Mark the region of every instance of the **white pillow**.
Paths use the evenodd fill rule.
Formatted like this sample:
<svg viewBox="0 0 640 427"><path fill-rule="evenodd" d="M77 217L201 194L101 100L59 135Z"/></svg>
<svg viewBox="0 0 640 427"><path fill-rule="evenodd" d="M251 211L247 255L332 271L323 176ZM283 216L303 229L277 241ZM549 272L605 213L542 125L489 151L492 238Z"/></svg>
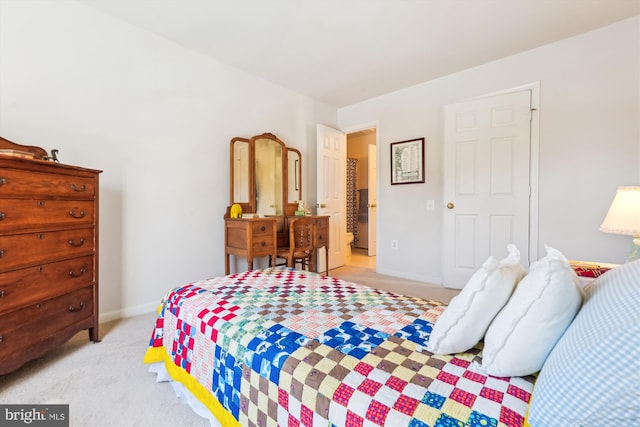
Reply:
<svg viewBox="0 0 640 427"><path fill-rule="evenodd" d="M578 287L578 278L561 252L553 248L547 246L547 256L532 264L528 273L519 283L510 299L490 325L485 336L482 363L478 371L490 375L502 377L521 376L532 374L540 370L546 358L571 322L582 304L582 297Z"/></svg>
<svg viewBox="0 0 640 427"><path fill-rule="evenodd" d="M508 300L516 284L525 274L523 267L519 265L520 254L516 246L511 244L507 247L510 254L504 259L499 261L491 255L479 270L474 273L460 293L452 299L449 305L438 319L430 335L427 350L435 354L448 354L464 352L477 344L483 337L492 320Z"/></svg>

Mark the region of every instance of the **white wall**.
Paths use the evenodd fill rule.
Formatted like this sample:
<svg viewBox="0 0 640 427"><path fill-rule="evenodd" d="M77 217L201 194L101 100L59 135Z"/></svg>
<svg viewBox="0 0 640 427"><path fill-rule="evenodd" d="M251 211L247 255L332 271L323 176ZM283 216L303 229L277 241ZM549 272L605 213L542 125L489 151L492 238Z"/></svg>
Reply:
<svg viewBox="0 0 640 427"><path fill-rule="evenodd" d="M336 126L336 110L207 58L70 0L1 1L0 6L0 135L18 143L59 149L62 162L101 170L100 213L100 304L102 320L152 311L168 289L187 282L223 274L223 215L229 200L229 140L235 136L248 137L269 131L302 152L305 170L303 185L307 194L315 169L305 167L315 163L315 123Z"/></svg>
<svg viewBox="0 0 640 427"><path fill-rule="evenodd" d="M635 17L601 29L452 75L337 110L340 128L350 128L362 123L378 122L378 220L377 271L386 274L441 283L442 210L426 211L426 199L434 199L439 208L445 203L442 199L442 105L534 82L540 81L539 255L544 256L544 243L562 250L569 258L605 262L623 262L630 250L630 237L605 234L598 230L619 185L640 185L640 48L640 18ZM391 187L389 183L389 143L425 136L426 140L426 183ZM399 250L390 250L391 239L399 240Z"/></svg>

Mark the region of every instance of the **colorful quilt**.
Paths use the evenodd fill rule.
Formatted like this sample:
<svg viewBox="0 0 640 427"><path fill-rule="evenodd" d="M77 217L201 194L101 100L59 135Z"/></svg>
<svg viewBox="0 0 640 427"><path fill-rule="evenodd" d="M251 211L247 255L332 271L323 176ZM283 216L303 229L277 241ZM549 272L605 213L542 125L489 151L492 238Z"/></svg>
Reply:
<svg viewBox="0 0 640 427"><path fill-rule="evenodd" d="M251 271L192 283L172 289L163 300L145 359L146 363L163 362L172 377L183 384L213 412L223 426L276 427L369 427L522 426L533 386L534 377L497 378L479 374L469 369L473 361L480 361L481 346L458 355L433 355L425 350L433 324L446 307L440 303L378 290L322 275L283 268Z"/></svg>

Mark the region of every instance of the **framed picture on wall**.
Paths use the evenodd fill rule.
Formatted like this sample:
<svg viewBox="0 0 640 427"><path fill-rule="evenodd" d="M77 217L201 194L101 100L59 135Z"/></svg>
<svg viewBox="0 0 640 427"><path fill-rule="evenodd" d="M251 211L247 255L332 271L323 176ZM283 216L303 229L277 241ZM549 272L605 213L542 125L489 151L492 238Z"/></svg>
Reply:
<svg viewBox="0 0 640 427"><path fill-rule="evenodd" d="M401 184L425 183L424 170L424 146L425 138L420 138L409 140L391 143L391 185Z"/></svg>

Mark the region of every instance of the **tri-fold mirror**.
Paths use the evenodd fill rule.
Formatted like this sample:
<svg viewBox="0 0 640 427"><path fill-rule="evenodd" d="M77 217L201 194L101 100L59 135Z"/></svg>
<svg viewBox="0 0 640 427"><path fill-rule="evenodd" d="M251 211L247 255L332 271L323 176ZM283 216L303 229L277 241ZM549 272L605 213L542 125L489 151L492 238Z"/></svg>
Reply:
<svg viewBox="0 0 640 427"><path fill-rule="evenodd" d="M296 149L287 147L285 143L271 133L265 133L248 139L240 137L232 138L230 145L231 158L230 163L230 198L231 204L241 204L243 213L254 213L260 216L293 216L298 205L298 201L302 200L302 164L301 153Z"/></svg>

